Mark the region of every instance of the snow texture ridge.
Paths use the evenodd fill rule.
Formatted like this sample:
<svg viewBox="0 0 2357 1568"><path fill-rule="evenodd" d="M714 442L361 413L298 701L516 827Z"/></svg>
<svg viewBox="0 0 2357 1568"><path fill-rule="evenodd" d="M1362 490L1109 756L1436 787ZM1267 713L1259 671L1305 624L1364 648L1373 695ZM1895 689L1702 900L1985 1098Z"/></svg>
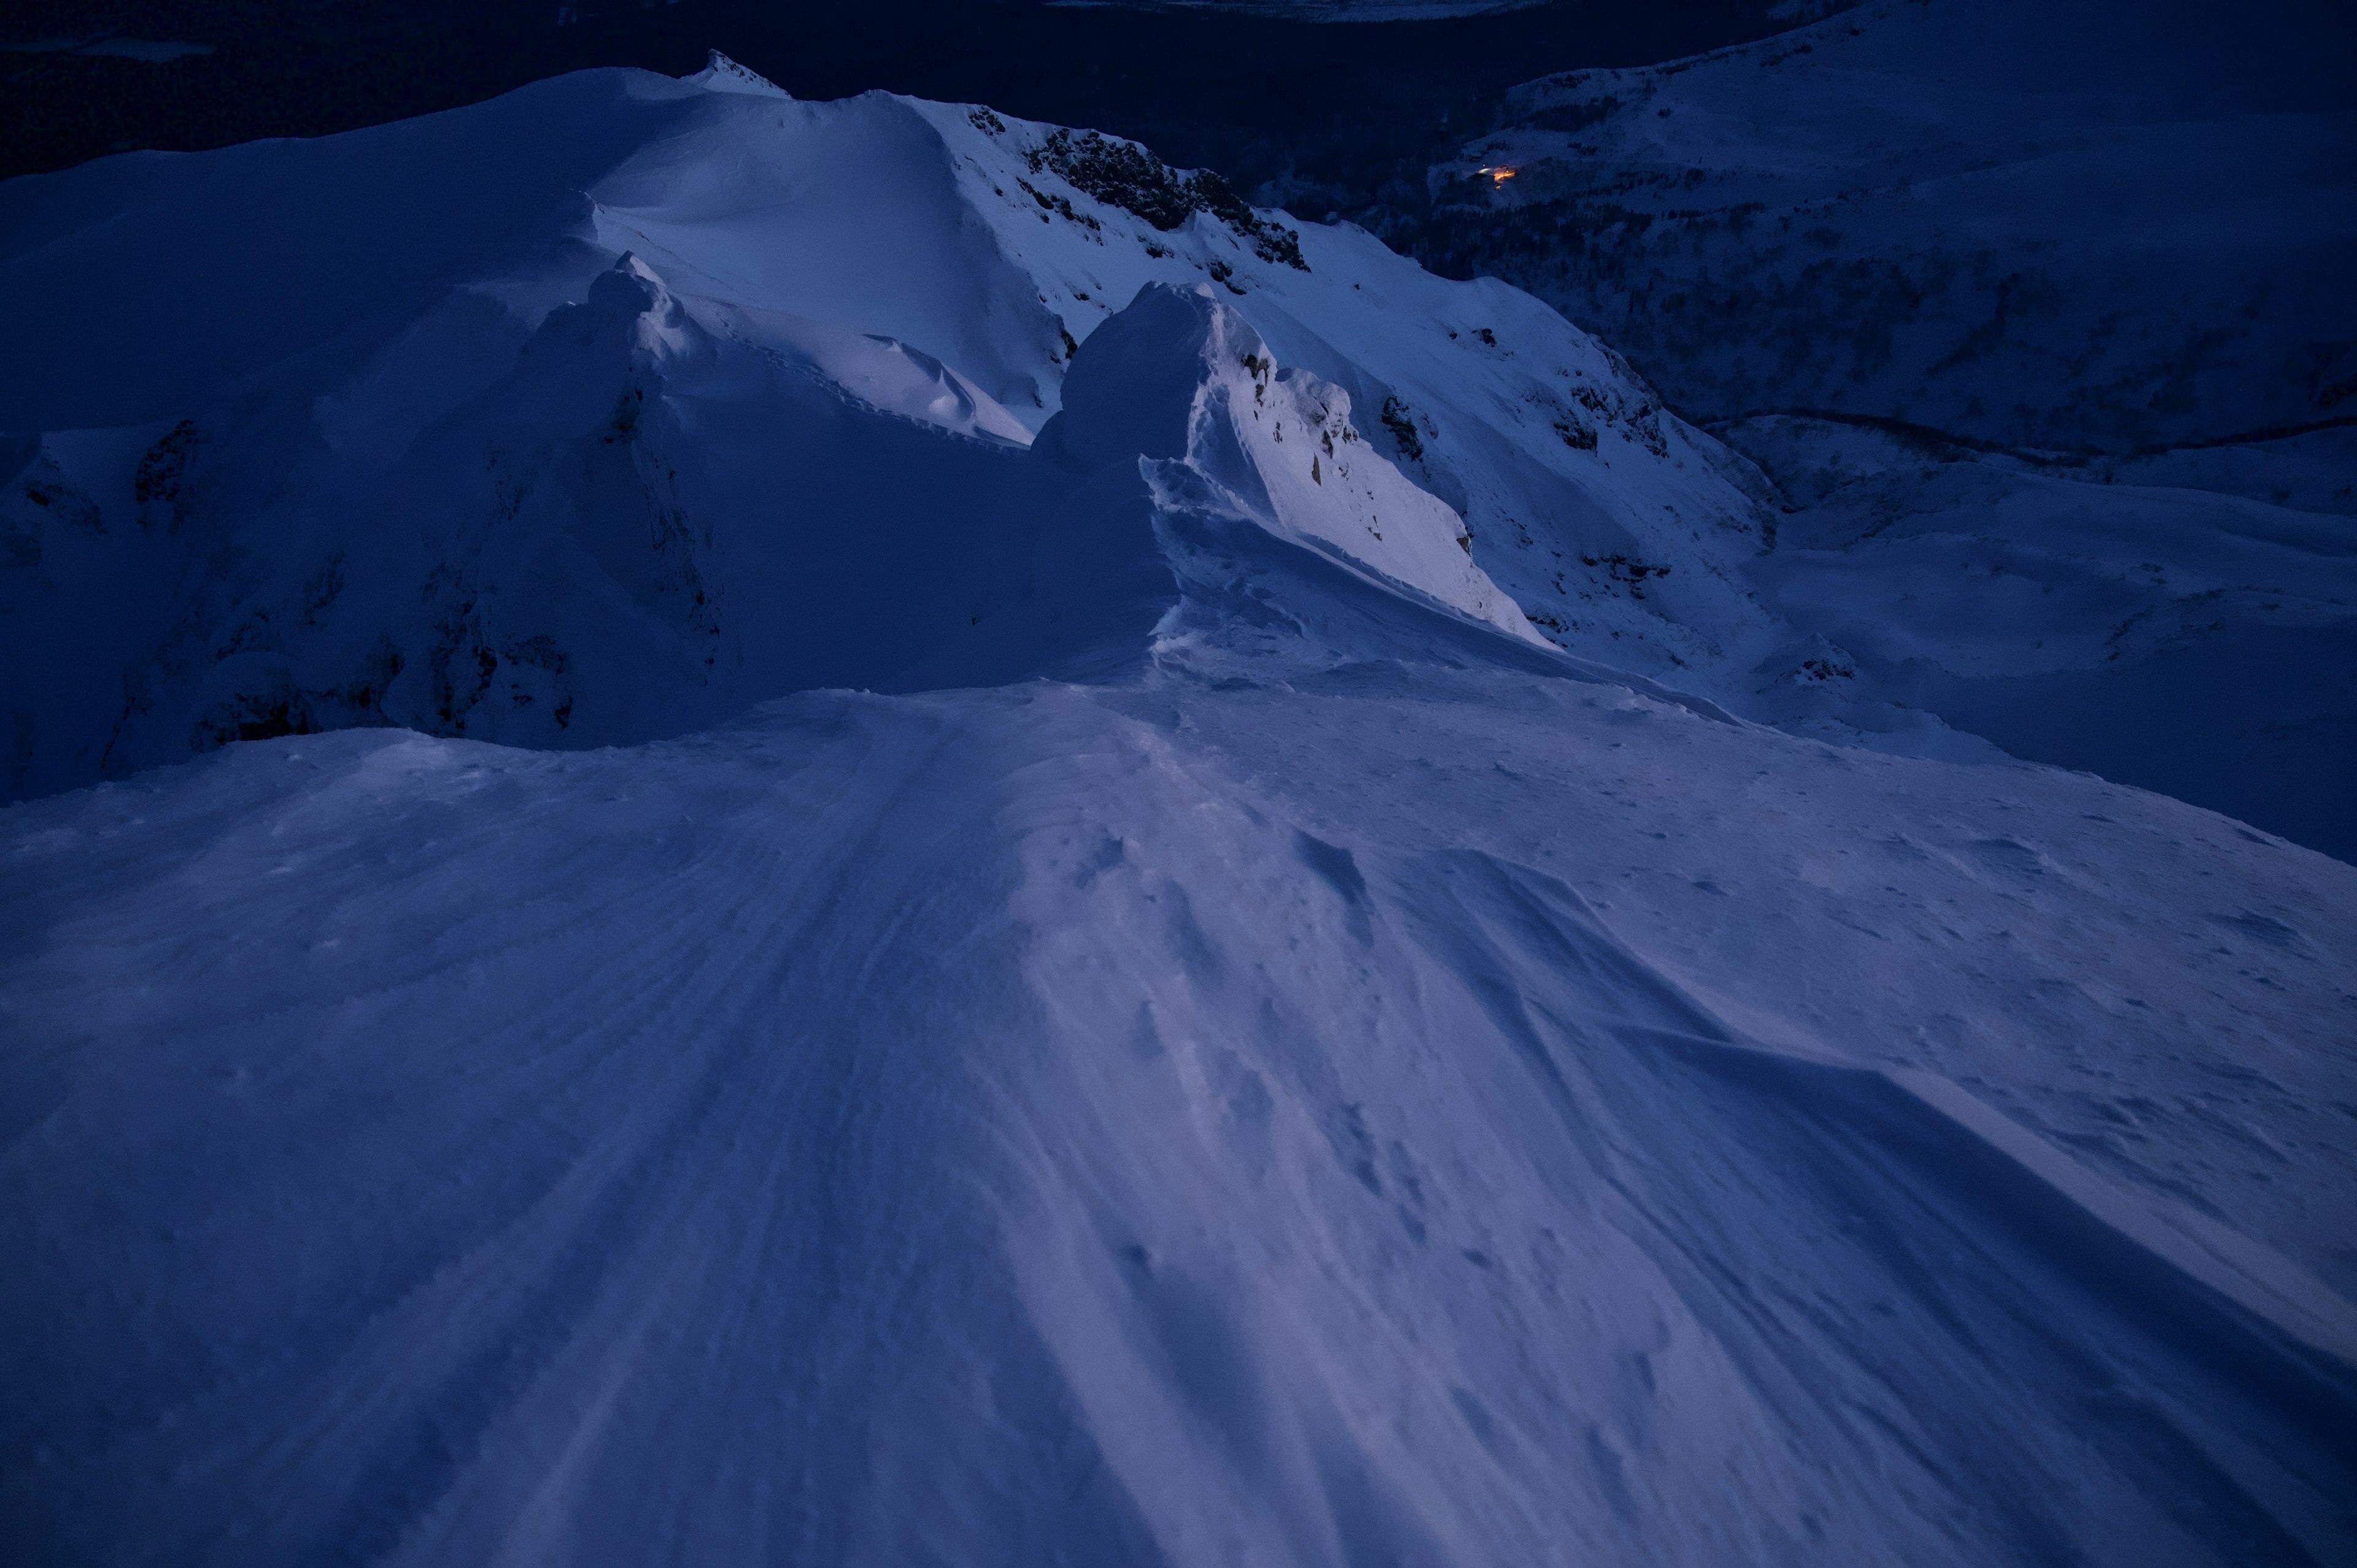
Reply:
<svg viewBox="0 0 2357 1568"><path fill-rule="evenodd" d="M8 1246L38 1284L11 1291L5 1481L14 1555L298 1561L329 1550L392 1561L784 1556L824 1562L1541 1560L1566 1546L1626 1561L1821 1560L2335 1561L2351 1541L2346 1018L2357 982L2348 868L2087 778L1837 752L1599 687L1490 670L1445 674L794 699L734 729L638 751L539 754L372 731L277 742L10 813Z"/></svg>

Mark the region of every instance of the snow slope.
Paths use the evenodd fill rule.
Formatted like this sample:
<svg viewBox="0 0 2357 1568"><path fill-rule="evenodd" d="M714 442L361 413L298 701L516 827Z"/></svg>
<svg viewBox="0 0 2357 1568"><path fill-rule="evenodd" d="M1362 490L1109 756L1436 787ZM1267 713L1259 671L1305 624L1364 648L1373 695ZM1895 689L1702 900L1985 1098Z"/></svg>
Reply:
<svg viewBox="0 0 2357 1568"><path fill-rule="evenodd" d="M1677 406L1767 471L1785 509L1772 554L1744 568L1792 637L1759 665L1746 712L1831 735L1881 728L1923 713L2015 753L2175 793L2352 859L2357 830L2347 781L2357 766L2357 443L2350 425L2357 319L2343 276L2357 203L2356 33L2336 11L2286 0L2255 7L2016 5L2012 0L1886 0L1764 42L1645 70L1579 72L1516 91L1506 128L1439 173L1476 263L1527 285L1633 355ZM1515 172L1465 184L1478 165Z"/></svg>
<svg viewBox="0 0 2357 1568"><path fill-rule="evenodd" d="M1428 279L1350 230L1291 231L1108 144L907 100L798 105L718 65L691 83L605 72L381 133L181 159L126 159L3 188L13 333L42 349L16 383L9 691L38 725L125 711L110 768L187 757L190 715L258 738L0 813L0 1554L11 1562L1082 1563L2318 1563L2357 1552L2357 868L2181 802L2057 768L1838 747L1741 719L1708 695L1777 639L1756 471L1660 413L1605 350L1513 290ZM1660 555L1603 563L1568 652L1507 596L1523 563L1616 534ZM180 270L93 306L169 235ZM157 639L125 664L92 662L135 628Z"/></svg>
<svg viewBox="0 0 2357 1568"><path fill-rule="evenodd" d="M563 754L370 730L242 746L180 768L11 809L6 818L5 1311L0 1510L15 1561L1078 1563L2339 1562L2357 1544L2352 1189L2357 871L2171 801L2045 768L1959 766L1828 748L1518 661L1520 644L1406 603L1300 550L1137 680L899 696L814 693L690 740ZM1251 607L1354 624L1355 661L1335 668L1251 622Z"/></svg>
<svg viewBox="0 0 2357 1568"><path fill-rule="evenodd" d="M1806 505L1782 521L1776 550L1749 570L1786 621L1811 633L1803 670L1785 678L1789 714L1843 714L1863 696L1932 713L2015 754L2133 781L2255 822L2346 860L2357 860L2357 821L2349 781L2357 775L2357 430L2333 430L2260 446L2210 448L2119 462L2045 463L1831 422L1770 416L1723 428Z"/></svg>
<svg viewBox="0 0 2357 1568"><path fill-rule="evenodd" d="M2357 219L2357 40L2341 8L2297 0L2238 6L2113 0L1881 0L1789 34L1664 67L1545 78L1512 93L1501 133L1467 149L1464 164L1515 166L1517 177L1486 198L1538 220L1525 253L1508 232L1484 267L1524 284L1636 358L1690 416L1824 411L1901 419L1984 442L2118 452L2268 432L2347 415L2357 383L2357 312L2342 267Z"/></svg>

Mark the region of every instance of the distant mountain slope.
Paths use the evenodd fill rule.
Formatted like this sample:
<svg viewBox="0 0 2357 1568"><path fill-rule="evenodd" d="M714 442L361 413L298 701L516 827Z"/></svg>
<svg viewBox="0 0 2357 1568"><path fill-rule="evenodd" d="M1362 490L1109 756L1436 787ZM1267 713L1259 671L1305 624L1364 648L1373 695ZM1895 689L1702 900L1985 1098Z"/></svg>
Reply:
<svg viewBox="0 0 2357 1568"><path fill-rule="evenodd" d="M1470 204L1439 221L1426 255L1448 270L1491 270L1533 289L1631 353L1681 409L1707 417L1813 410L1896 418L1986 442L2117 452L2294 427L2357 413L2357 300L2342 281L2357 222L2357 36L2340 9L2286 0L2255 7L2009 0L1882 0L1792 35L1655 69L1578 73L1531 83L1512 97L1506 125L1439 177L1467 177ZM1512 181L1493 191L1477 164L1514 166Z"/></svg>
<svg viewBox="0 0 2357 1568"><path fill-rule="evenodd" d="M1025 591L1025 541L1084 488L1089 471L1031 446L1095 335L1151 285L1202 286L1240 318L1213 381L1251 385L1247 471L1301 470L1302 498L1268 478L1223 478L1275 523L1477 617L1650 673L1740 669L1775 636L1736 570L1758 548L1762 518L1716 444L1667 419L1616 358L1525 295L1435 279L1351 228L1297 229L1126 143L886 94L807 105L724 61L687 83L630 71L580 74L447 115L311 143L262 144L188 157L137 156L0 187L1 269L30 373L0 389L0 429L9 429L0 600L12 793L40 793L169 761L242 736L380 724L536 745L596 746L682 733L798 688L1006 679L1015 655L987 652Z"/></svg>
<svg viewBox="0 0 2357 1568"><path fill-rule="evenodd" d="M1183 163L1215 167L1246 187L1294 174L1362 193L1317 208L1350 207L1415 177L1516 83L1542 71L1660 61L1773 32L1792 13L1782 0L1681 0L1674 5L1630 6L1612 0L1557 0L1504 10L1478 6L1372 26L1329 27L1329 7L1060 5L1046 0L870 0L859 5L776 5L773 0L226 0L194 7L167 0L21 0L0 23L8 91L0 94L0 175L52 170L132 147L199 149L274 135L328 134L468 104L563 72L613 65L684 73L716 46L805 98L835 98L877 88L944 101L981 101L1032 119L1097 127L1146 141ZM7 46L107 38L190 41L211 51L171 59Z"/></svg>
<svg viewBox="0 0 2357 1568"><path fill-rule="evenodd" d="M1885 0L1776 39L1648 70L1572 73L1518 89L1502 128L1436 173L1433 219L1395 237L1445 272L1494 274L1532 289L1625 350L1670 403L1761 465L1785 510L1772 554L1746 572L1798 640L1764 666L1757 711L1805 725L1812 703L1853 723L1858 698L1940 717L2017 753L2172 791L2357 857L2346 783L2357 762L2357 303L2343 279L2357 228L2357 31L2332 7Z"/></svg>

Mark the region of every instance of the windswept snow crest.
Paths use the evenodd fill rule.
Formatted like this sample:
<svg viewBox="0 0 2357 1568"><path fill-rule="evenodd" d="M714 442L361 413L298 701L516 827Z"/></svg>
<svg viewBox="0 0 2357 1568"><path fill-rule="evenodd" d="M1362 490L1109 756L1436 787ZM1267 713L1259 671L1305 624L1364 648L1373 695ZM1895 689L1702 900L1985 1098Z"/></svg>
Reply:
<svg viewBox="0 0 2357 1568"><path fill-rule="evenodd" d="M1712 695L1845 655L1762 607L1828 590L1839 565L1762 548L1804 461L1760 471L1674 418L1616 358L1523 294L1428 278L1352 230L1291 226L1125 144L885 95L812 105L753 90L597 72L409 126L186 158L130 158L0 188L11 332L36 350L8 385L6 662L19 792L148 770L0 810L0 1557L12 1562L1075 1563L2338 1563L2357 1550L2357 869L2172 799L1989 754L1920 718L1887 756L1747 723Z"/></svg>

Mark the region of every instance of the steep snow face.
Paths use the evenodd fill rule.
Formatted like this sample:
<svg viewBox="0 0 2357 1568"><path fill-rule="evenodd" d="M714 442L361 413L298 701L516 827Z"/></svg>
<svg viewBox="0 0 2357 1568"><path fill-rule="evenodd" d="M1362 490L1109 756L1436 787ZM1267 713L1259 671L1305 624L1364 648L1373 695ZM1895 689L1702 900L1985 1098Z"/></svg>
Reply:
<svg viewBox="0 0 2357 1568"><path fill-rule="evenodd" d="M1297 231L1125 143L888 96L800 104L720 59L691 81L594 72L405 126L186 157L128 157L0 188L11 311L28 371L0 392L12 478L0 502L7 540L8 789L25 795L127 771L235 738L381 722L530 745L599 745L681 732L798 687L991 682L1051 655L992 629L1030 582L1038 531L1087 477L1024 451L1060 405L1073 353L1141 290L1209 287L1222 310L1166 301L1175 381L1160 412L1200 424L1182 452L1224 509L1526 640L1533 632L1641 671L1726 667L1776 639L1738 570L1758 545L1760 512L1716 445L1675 424L1612 356L1524 295L1433 279L1351 229ZM1101 400L1138 396L1107 371Z"/></svg>
<svg viewBox="0 0 2357 1568"><path fill-rule="evenodd" d="M1168 488L1208 489L1229 510L1271 521L1280 535L1307 542L1535 645L1544 646L1522 613L1470 560L1469 542L1454 510L1408 482L1358 431L1347 392L1301 371L1277 368L1265 341L1203 285L1186 294L1151 285L1129 309L1107 322L1072 365L1064 388L1068 406L1042 441L1056 458L1091 470L1133 457L1184 460L1184 476L1157 475Z"/></svg>
<svg viewBox="0 0 2357 1568"><path fill-rule="evenodd" d="M338 506L307 505L235 539L243 570L203 611L201 625L243 621L246 636L187 687L151 692L106 737L126 755L170 753L190 718L212 742L371 722L453 730L521 745L614 745L710 724L759 700L813 686L901 689L1136 663L1189 583L1217 595L1220 574L1163 534L1163 492L1184 492L1189 511L1318 550L1389 590L1546 647L1467 554L1457 514L1405 480L1356 433L1340 391L1271 363L1265 344L1206 286L1148 285L1073 364L1086 401L1049 424L1039 442L958 373L904 344L736 306L689 306L635 255L594 281L586 303L555 308L517 354L513 371L382 470L328 460ZM103 592L108 540L90 538L80 587ZM53 714L96 743L107 706ZM59 622L79 609L106 627L102 602L48 606ZM40 650L26 637L18 669L38 672ZM173 628L185 668L194 638Z"/></svg>
<svg viewBox="0 0 2357 1568"><path fill-rule="evenodd" d="M1515 177L1477 200L1518 208L1539 250L1475 258L1529 285L1646 364L1683 411L1711 416L1816 410L1903 419L1985 441L2117 452L2279 429L2346 414L2357 381L2357 304L2342 283L2357 211L2357 39L2338 9L2297 0L2236 7L2092 0L2059 6L2021 0L1881 0L1797 33L1647 70L1586 71L1519 89L1501 134L1471 146L1452 176L1504 165Z"/></svg>

